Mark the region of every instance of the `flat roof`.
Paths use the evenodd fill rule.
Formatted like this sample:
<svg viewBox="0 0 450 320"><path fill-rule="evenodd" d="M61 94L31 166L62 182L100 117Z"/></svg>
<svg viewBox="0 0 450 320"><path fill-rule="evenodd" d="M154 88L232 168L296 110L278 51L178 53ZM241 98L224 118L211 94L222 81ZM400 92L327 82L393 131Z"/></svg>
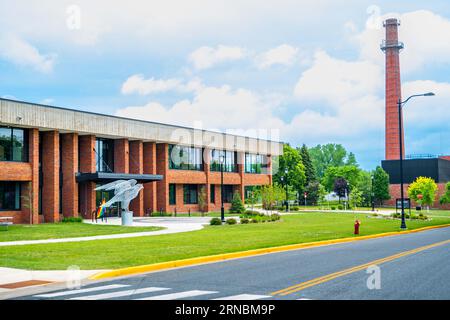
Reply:
<svg viewBox="0 0 450 320"><path fill-rule="evenodd" d="M168 143L181 144L265 154L278 155L282 154L283 148L282 142L239 135L200 129L184 126L175 125L103 114L41 104L9 99L0 98L0 123L13 126L38 128L42 130L57 130L62 133L75 132L81 135L91 134L96 136L115 139L120 138L126 138L133 140L153 141L159 143Z"/></svg>

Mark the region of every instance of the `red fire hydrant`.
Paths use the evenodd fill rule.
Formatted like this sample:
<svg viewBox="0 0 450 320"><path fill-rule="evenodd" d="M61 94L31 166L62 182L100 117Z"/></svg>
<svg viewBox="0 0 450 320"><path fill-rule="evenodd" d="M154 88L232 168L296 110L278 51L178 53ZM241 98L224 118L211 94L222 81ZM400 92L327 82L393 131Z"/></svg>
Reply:
<svg viewBox="0 0 450 320"><path fill-rule="evenodd" d="M354 234L357 235L359 234L360 221L358 220L356 220L354 226Z"/></svg>

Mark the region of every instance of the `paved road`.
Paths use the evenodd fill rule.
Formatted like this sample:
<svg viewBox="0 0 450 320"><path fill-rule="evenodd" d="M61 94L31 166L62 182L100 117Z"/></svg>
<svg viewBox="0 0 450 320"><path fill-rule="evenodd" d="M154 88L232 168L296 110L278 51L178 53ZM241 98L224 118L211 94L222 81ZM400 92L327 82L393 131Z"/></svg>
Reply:
<svg viewBox="0 0 450 320"><path fill-rule="evenodd" d="M443 228L412 234L374 239L259 256L148 274L85 284L79 291L60 290L37 295L21 297L25 299L185 299L193 300L200 299L347 299L450 299L450 228ZM368 289L367 284L368 277L367 268L375 261L380 268L380 289Z"/></svg>

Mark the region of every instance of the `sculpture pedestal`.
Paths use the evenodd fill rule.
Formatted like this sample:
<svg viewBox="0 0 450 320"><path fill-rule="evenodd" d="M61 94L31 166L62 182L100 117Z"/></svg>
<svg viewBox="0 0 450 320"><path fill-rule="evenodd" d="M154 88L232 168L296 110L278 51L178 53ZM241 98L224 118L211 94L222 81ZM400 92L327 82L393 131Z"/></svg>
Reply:
<svg viewBox="0 0 450 320"><path fill-rule="evenodd" d="M133 212L131 211L122 211L121 220L122 218L122 226L132 226L133 224Z"/></svg>

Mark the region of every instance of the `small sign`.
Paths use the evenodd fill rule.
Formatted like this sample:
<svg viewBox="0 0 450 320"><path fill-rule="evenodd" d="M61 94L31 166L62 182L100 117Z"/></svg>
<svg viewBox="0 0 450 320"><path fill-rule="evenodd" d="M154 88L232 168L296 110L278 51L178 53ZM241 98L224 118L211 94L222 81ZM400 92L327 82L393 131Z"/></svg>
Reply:
<svg viewBox="0 0 450 320"><path fill-rule="evenodd" d="M403 201L404 209L410 209L411 207L411 203L410 198L404 198ZM396 201L396 209L401 209L402 205L402 203L401 198L397 198Z"/></svg>

